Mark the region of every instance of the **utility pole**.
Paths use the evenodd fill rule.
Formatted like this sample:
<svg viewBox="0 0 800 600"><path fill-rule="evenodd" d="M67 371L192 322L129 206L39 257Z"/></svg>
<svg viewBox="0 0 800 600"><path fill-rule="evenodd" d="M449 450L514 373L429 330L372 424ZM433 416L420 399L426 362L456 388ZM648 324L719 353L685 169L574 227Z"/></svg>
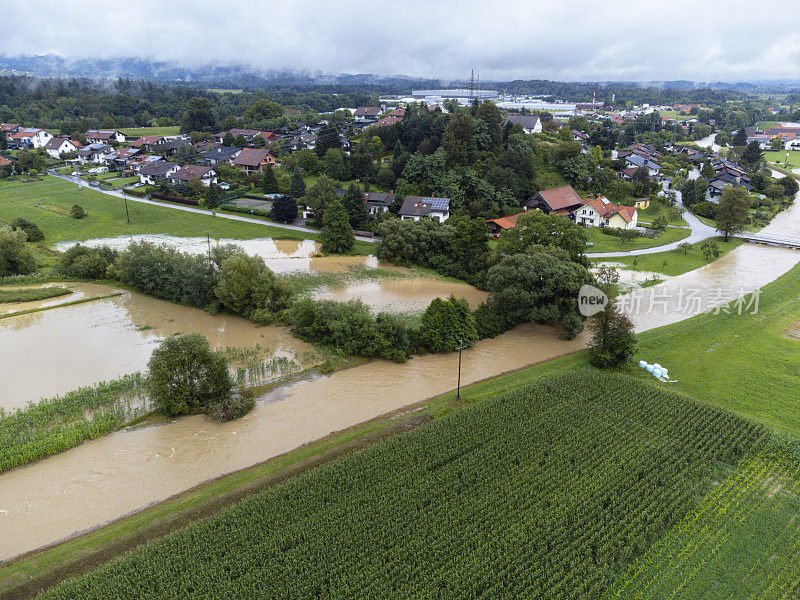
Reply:
<svg viewBox="0 0 800 600"><path fill-rule="evenodd" d="M203 232L205 233L207 237L208 253L209 261L212 261L211 254L210 236L210 232L211 231L207 230Z"/></svg>
<svg viewBox="0 0 800 600"><path fill-rule="evenodd" d="M462 339L459 340L459 345L456 349L459 351L458 370L457 396L457 401L460 401L460 390L461 374L462 354L462 350L468 347L468 346L464 344Z"/></svg>
<svg viewBox="0 0 800 600"><path fill-rule="evenodd" d="M121 190L125 205L126 214L127 224L130 224L130 220L127 202L127 198L126 191L123 189Z"/></svg>

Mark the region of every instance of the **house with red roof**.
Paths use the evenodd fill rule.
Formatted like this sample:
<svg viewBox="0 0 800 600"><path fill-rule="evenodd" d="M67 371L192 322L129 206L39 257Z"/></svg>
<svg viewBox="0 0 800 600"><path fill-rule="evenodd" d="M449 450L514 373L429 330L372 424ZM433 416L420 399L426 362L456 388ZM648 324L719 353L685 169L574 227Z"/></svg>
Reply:
<svg viewBox="0 0 800 600"><path fill-rule="evenodd" d="M185 165L168 176L172 184L182 183L186 183L193 180L199 180L204 186L208 186L213 183L217 184L217 174L215 170L209 166L195 165Z"/></svg>
<svg viewBox="0 0 800 600"><path fill-rule="evenodd" d="M637 226L638 218L638 212L636 207L615 204L603 196L584 200L583 204L573 212L574 221L579 225L597 227L608 227L620 229L633 229Z"/></svg>
<svg viewBox="0 0 800 600"><path fill-rule="evenodd" d="M585 200L580 197L571 186L567 185L561 187L543 190L532 196L523 204L523 211L538 209L547 214L553 213L565 216L571 215L573 211L584 204Z"/></svg>

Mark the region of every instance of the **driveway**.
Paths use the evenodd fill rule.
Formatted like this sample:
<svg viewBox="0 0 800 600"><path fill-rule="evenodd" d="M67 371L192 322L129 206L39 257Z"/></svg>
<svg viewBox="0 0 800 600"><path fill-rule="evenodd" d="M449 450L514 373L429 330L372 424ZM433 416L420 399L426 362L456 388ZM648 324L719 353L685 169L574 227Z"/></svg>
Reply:
<svg viewBox="0 0 800 600"><path fill-rule="evenodd" d="M216 218L221 218L238 221L297 231L305 232L311 234L320 234L319 230L308 227L293 225L261 220L244 216L220 213L216 213ZM188 212L196 213L211 216L209 211L198 207L188 206L150 200L145 198L141 198L130 195L126 195L128 202L135 202ZM95 191L122 199L123 195L121 191L100 189L100 188L88 186L88 183L82 181L81 184ZM48 175L77 184L79 179L73 176L63 175L53 171L48 171ZM375 243L375 238L360 236L355 236L356 240Z"/></svg>
<svg viewBox="0 0 800 600"><path fill-rule="evenodd" d="M586 256L591 258L620 257L658 253L672 250L678 248L679 245L684 243L695 244L718 235L717 229L703 223L697 216L685 209L682 215L684 219L688 224L687 228L691 229L691 234L686 238L671 243L653 247L627 251L592 253L587 252ZM681 195L680 191L675 191L677 198L677 206L683 207Z"/></svg>

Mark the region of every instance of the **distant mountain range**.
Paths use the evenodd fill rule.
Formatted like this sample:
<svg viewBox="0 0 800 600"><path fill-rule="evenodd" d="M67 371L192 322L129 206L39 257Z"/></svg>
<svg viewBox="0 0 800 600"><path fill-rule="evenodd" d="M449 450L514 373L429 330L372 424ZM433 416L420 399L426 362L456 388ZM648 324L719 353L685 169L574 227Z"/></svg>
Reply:
<svg viewBox="0 0 800 600"><path fill-rule="evenodd" d="M259 87L265 85L364 85L410 89L447 87L455 84L463 86L464 81L455 82L443 80L369 74L332 74L285 70L265 70L246 65L207 65L192 67L169 62L130 57L123 57L107 59L69 58L50 54L44 55L11 57L0 54L0 74L28 75L38 77L84 77L96 79L112 79L123 78L195 83L213 86ZM770 80L739 82L695 82L686 80L637 82L609 81L592 83L598 86L627 84L660 89L689 90L707 89L756 93L783 93L800 91L800 80ZM493 87L504 89L508 82L483 80L480 86L485 89Z"/></svg>

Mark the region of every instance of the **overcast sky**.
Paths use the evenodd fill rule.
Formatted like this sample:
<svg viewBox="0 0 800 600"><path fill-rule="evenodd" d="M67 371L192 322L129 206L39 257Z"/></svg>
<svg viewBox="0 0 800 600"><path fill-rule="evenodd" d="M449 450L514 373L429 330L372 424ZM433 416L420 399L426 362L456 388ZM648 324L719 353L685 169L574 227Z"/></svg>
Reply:
<svg viewBox="0 0 800 600"><path fill-rule="evenodd" d="M473 67L482 79L651 80L739 81L761 79L800 78L800 14L796 0L776 0L761 4L748 0L485 0L479 1L272 0L265 2L237 0L106 0L102 1L0 0L0 53L9 56L52 53L68 57L101 57L130 56L176 62L190 66L207 63L252 65L256 67L346 73L466 78Z"/></svg>

